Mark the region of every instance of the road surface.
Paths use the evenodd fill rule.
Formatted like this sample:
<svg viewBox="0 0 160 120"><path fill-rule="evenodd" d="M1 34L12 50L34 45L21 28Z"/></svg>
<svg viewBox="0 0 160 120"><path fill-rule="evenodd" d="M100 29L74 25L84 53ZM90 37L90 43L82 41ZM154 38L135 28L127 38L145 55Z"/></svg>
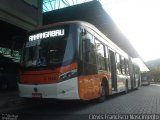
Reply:
<svg viewBox="0 0 160 120"><path fill-rule="evenodd" d="M26 107L20 107L13 106L12 110L6 111L5 112L1 114L1 118L7 118L7 117L23 120L84 120L82 119L89 120L97 120L104 119L102 120L113 119L141 119L145 118L156 119L160 119L160 85L152 85L148 86L143 86L141 87L137 90L131 91L127 94L121 94L110 96L105 102L101 103L96 103L96 101L83 102L77 101L55 101L41 104L36 102L32 105L28 105L28 106L25 104ZM32 103L27 103L30 104Z"/></svg>

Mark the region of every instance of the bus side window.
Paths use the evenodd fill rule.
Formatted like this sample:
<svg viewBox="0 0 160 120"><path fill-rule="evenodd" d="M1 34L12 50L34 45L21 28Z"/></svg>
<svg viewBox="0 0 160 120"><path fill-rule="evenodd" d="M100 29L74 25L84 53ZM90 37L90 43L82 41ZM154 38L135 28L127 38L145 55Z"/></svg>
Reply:
<svg viewBox="0 0 160 120"><path fill-rule="evenodd" d="M121 64L122 70L122 74L125 74L125 61L124 57L121 57Z"/></svg>
<svg viewBox="0 0 160 120"><path fill-rule="evenodd" d="M87 49L89 49L88 57L88 60L86 59L89 64L96 64L96 60L95 51L96 47L95 49L95 44L94 37L89 33L87 33L87 39L91 40L90 41L89 45L90 44L88 47L91 47ZM87 52L87 51L86 50L86 52Z"/></svg>
<svg viewBox="0 0 160 120"><path fill-rule="evenodd" d="M84 61L83 59L84 65L84 70L85 68L84 73L87 74L91 74L89 75L93 74L96 74L97 72L96 60L95 49L96 51L95 45L94 36L87 32L83 40L83 49Z"/></svg>
<svg viewBox="0 0 160 120"><path fill-rule="evenodd" d="M116 53L116 62L117 70L117 74L121 74L122 72L121 66L120 55Z"/></svg>
<svg viewBox="0 0 160 120"><path fill-rule="evenodd" d="M106 66L105 70L110 71L109 62L108 49L107 45L106 47L105 45L105 64L106 62L105 68Z"/></svg>
<svg viewBox="0 0 160 120"><path fill-rule="evenodd" d="M99 41L95 39L96 47L96 52L97 62L97 66L98 70L105 70L105 58L104 55L105 57L104 52L104 45L102 45Z"/></svg>
<svg viewBox="0 0 160 120"><path fill-rule="evenodd" d="M129 62L126 58L125 60L125 74L128 75L129 75Z"/></svg>

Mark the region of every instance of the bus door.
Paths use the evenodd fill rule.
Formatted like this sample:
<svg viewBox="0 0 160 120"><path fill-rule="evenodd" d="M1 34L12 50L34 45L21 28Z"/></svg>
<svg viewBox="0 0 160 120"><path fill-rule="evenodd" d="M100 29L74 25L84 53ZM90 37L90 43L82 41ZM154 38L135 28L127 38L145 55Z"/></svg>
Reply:
<svg viewBox="0 0 160 120"><path fill-rule="evenodd" d="M116 67L115 57L115 53L113 51L109 50L109 57L110 63L111 73L112 87L112 92L113 90L116 91L117 89L117 80Z"/></svg>
<svg viewBox="0 0 160 120"><path fill-rule="evenodd" d="M130 57L128 62L129 64L129 73L131 81L131 89L135 88L134 87L134 77L133 64L131 60L131 59Z"/></svg>

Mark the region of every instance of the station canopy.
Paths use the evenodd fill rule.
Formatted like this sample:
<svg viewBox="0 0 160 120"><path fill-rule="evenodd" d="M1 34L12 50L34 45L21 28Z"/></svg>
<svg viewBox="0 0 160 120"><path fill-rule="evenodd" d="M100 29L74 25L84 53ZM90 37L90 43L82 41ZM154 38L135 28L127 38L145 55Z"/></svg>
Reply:
<svg viewBox="0 0 160 120"><path fill-rule="evenodd" d="M55 10L67 7L75 5L80 4L91 1L94 1L92 0L43 0L43 12L46 12ZM100 2L105 1L103 0L96 0Z"/></svg>
<svg viewBox="0 0 160 120"><path fill-rule="evenodd" d="M80 20L88 22L92 24L96 27L105 35L122 49L132 57L135 58L139 57L139 56L135 49L129 41L121 32L115 24L111 18L108 14L104 9L101 4L102 0L78 0L43 0L43 25L49 24L57 22L69 21L76 20Z"/></svg>

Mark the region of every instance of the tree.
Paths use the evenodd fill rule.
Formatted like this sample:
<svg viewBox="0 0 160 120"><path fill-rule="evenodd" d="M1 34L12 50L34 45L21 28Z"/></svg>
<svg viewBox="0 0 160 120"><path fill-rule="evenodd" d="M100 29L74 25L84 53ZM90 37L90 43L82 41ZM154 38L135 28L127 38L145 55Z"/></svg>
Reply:
<svg viewBox="0 0 160 120"><path fill-rule="evenodd" d="M160 82L160 65L156 66L155 66L151 68L150 69L150 74L151 78L155 81L153 82Z"/></svg>

